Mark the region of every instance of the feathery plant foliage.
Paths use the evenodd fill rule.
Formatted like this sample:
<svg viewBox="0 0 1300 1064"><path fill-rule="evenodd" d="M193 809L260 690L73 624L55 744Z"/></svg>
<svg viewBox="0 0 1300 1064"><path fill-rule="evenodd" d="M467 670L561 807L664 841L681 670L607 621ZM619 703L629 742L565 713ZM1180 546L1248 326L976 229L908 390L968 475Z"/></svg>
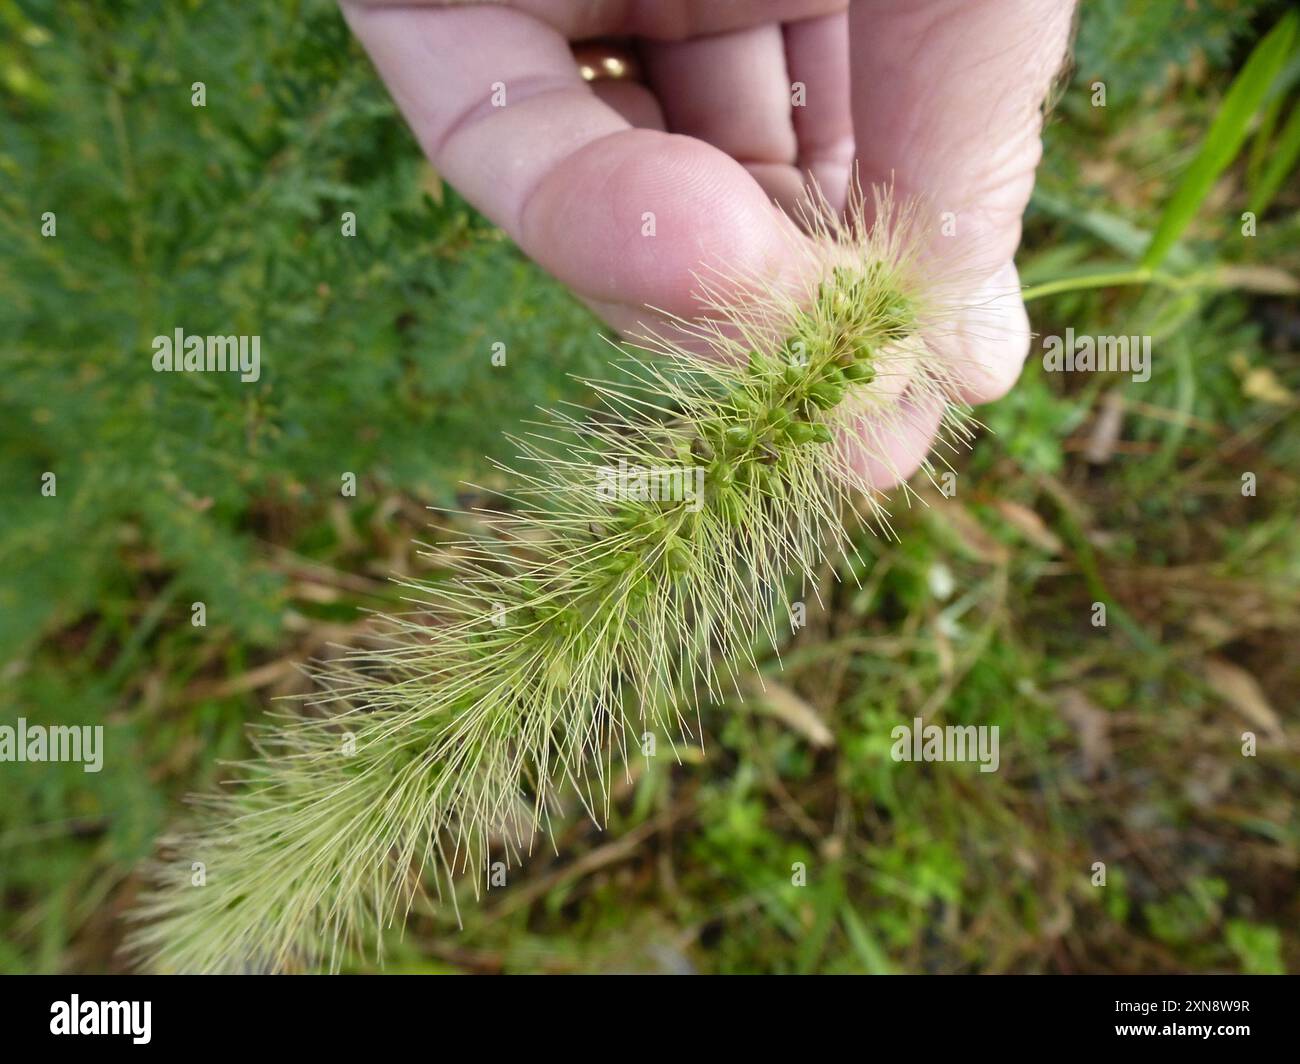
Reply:
<svg viewBox="0 0 1300 1064"><path fill-rule="evenodd" d="M828 550L851 550L842 517L856 497L855 453L887 460L885 443L921 411L943 406L949 445L968 431L930 341L941 332L945 308L921 278L910 221L877 192L870 214L859 196L844 223L820 209L809 222L813 238L791 249L807 259L808 290L778 293L742 279L704 285L702 323L674 322L685 339L645 338L624 355L618 382L592 382L598 407L552 412L544 425L517 438L516 488L504 504L472 515L487 530L454 544L451 583L409 585L415 610L391 619L381 648L355 651L321 670L315 715L287 718L259 734L259 759L244 765L241 787L208 800L192 832L169 841L132 945L166 969L217 971L327 958L333 966L408 909L430 866L437 894L454 893L453 876L483 867L493 848L516 860L533 844L566 787L599 819L609 776L648 723L668 734L692 735L691 709L734 690L761 636L774 643L786 580L811 578ZM702 491L609 490L612 477L670 470ZM887 528L881 503L868 492L870 516ZM206 885L191 885L192 861L206 867Z"/></svg>

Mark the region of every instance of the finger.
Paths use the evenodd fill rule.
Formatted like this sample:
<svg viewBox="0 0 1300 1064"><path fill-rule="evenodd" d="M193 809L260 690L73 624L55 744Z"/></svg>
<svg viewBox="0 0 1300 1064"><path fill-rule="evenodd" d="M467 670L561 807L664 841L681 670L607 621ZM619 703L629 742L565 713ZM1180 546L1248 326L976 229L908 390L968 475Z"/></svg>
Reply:
<svg viewBox="0 0 1300 1064"><path fill-rule="evenodd" d="M929 210L955 214L955 234L941 236L945 257L959 252L966 263L991 274L1013 257L1040 153L1041 106L1061 62L1068 39L1072 0L973 0L959 5L943 0L855 0L849 11L853 120L863 182L892 182L902 198L921 197Z"/></svg>
<svg viewBox="0 0 1300 1064"><path fill-rule="evenodd" d="M1021 294L1018 272L1013 262L1008 261L999 270L972 289L965 297L963 309L955 315L946 335L932 337L930 342L938 355L951 367L954 379L958 382L957 399L972 404L993 402L1009 392L1019 377L1030 348L1030 325Z"/></svg>
<svg viewBox="0 0 1300 1064"><path fill-rule="evenodd" d="M973 0L960 6L937 0L855 0L849 12L853 121L862 181L892 184L900 199L918 201L929 235L928 247L936 273L955 279L971 308L959 316L950 335L937 345L950 357L963 400L981 403L999 397L1015 382L1028 350L1029 333L1012 261L1041 152L1041 107L1067 47L1073 0Z"/></svg>
<svg viewBox="0 0 1300 1064"><path fill-rule="evenodd" d="M850 100L850 80L847 12L837 13L787 24L784 31L787 66L794 93L793 124L798 144L798 166L805 176L814 179L832 209L843 210L854 157L854 138Z"/></svg>
<svg viewBox="0 0 1300 1064"><path fill-rule="evenodd" d="M797 153L783 38L780 25L770 24L683 41L644 44L642 51L648 80L661 102L669 129L708 142L744 164L770 195L783 196L800 188L799 174L794 169Z"/></svg>
<svg viewBox="0 0 1300 1064"><path fill-rule="evenodd" d="M945 404L939 397L905 394L897 403L887 418L868 416L861 418L841 443L841 456L845 462L850 482L867 492L885 492L906 480L922 465L941 424Z"/></svg>
<svg viewBox="0 0 1300 1064"><path fill-rule="evenodd" d="M590 88L597 98L615 111L630 125L636 128L666 130L666 122L659 101L645 86L632 81L620 80L604 80L591 83Z"/></svg>
<svg viewBox="0 0 1300 1064"><path fill-rule="evenodd" d="M590 300L640 309L646 303L686 317L696 312L694 272L711 267L773 278L777 284L799 260L788 254L787 228L741 165L697 140L633 128L583 84L563 38L534 19L506 8L365 8L348 5L344 10L425 151L441 174L481 211L506 230L527 254Z"/></svg>
<svg viewBox="0 0 1300 1064"><path fill-rule="evenodd" d="M755 25L808 18L846 9L849 0L653 0L633 4L626 0L509 0L510 6L545 23L569 39L621 34L653 39L670 40L724 32ZM358 6L376 7L425 5L449 7L482 4L485 0L359 0Z"/></svg>

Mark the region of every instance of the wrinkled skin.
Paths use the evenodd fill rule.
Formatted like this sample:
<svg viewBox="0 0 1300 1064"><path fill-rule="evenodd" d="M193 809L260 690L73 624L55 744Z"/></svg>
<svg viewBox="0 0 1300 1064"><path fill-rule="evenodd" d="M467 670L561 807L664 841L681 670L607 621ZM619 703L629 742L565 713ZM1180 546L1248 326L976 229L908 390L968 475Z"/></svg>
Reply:
<svg viewBox="0 0 1300 1064"><path fill-rule="evenodd" d="M1029 332L1013 259L1040 152L1041 106L1067 50L1074 0L513 0L503 4L342 2L343 9L437 172L614 327L628 333L645 329L647 305L686 317L698 312L695 275L710 266L790 285L800 257L790 255L790 225L770 202L793 208L809 173L832 203L842 205L855 158L861 183L891 182L899 199L916 199L935 220L929 247L937 263L960 263L961 301L972 308L939 343L969 403L990 402L1013 386L1028 350ZM942 413L936 404L918 404L887 452L857 462L870 485L883 490L914 471L926 454ZM639 37L645 82L583 82L568 43L603 34ZM506 84L508 106L491 106L492 83ZM806 106L791 107L793 82L806 85ZM655 213L655 238L641 235L645 211ZM954 215L956 233L941 233L941 212Z"/></svg>

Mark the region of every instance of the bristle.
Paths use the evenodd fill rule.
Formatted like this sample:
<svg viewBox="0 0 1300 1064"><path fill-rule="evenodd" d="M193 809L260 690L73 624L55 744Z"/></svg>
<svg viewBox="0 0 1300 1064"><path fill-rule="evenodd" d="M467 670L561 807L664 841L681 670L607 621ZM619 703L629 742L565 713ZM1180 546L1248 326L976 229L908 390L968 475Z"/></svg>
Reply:
<svg viewBox="0 0 1300 1064"><path fill-rule="evenodd" d="M376 948L384 928L403 920L426 878L455 905L455 880L469 874L477 893L490 852L516 861L528 853L564 794L574 794L592 816L603 818L612 768L651 726L671 738L691 734L702 704L738 690L760 642L776 645L788 579L811 581L826 555L851 550L843 514L855 505L887 531L883 502L870 486L855 482L850 447L886 461L889 440L921 406L942 403L949 446L968 435L951 380L926 340L950 314L924 286L912 221L883 194L855 195L845 219L815 207L802 220L807 238L791 249L813 266L806 291L774 291L748 276L701 279L701 320L671 322L675 338L644 336L625 347L615 380L591 382L594 406L556 411L518 438L512 490L497 510L475 512L490 532L458 542L443 561L454 575L447 582L406 582L413 611L386 619L379 643L320 666L310 714L257 731L259 758L244 765L235 790L204 802L193 830L167 842L153 869L155 888L143 901L130 945L153 964L166 970L221 971L309 964L338 965L348 950Z"/></svg>

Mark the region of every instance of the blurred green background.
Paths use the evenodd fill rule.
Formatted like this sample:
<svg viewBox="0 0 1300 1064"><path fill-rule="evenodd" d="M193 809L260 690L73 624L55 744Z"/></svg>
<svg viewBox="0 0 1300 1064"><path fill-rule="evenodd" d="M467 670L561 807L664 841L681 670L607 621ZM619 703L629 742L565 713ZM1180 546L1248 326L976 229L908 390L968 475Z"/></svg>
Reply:
<svg viewBox="0 0 1300 1064"><path fill-rule="evenodd" d="M956 498L898 510L894 543L865 534L858 586L827 568L822 607L766 670L770 695L714 708L704 719L704 749L648 760L617 786L607 831L574 814L502 890L461 900L462 930L448 911L420 910L386 948L388 971L1103 972L1300 970L1299 841L1300 558L1297 419L1300 249L1300 55L1293 38L1265 93L1240 115L1229 88L1286 5L1252 0L1084 0L1071 70L1047 123L1045 156L1019 262L1029 286L1138 262L1154 231L1173 231L1164 283L1063 291L1030 304L1037 332L1152 335L1153 377L1043 373L1038 345L1015 392L978 415L990 430L960 463ZM72 765L0 765L0 972L121 971L122 916L141 887L134 869L192 792L217 786L224 760L247 753L243 726L305 686L297 665L364 631L365 613L398 600L391 574L429 574L411 541L436 536L428 505L452 502L464 478L489 485L502 437L537 405L583 394L569 374L599 372L610 356L598 323L432 175L332 3L0 2L0 722L104 723L108 753L99 775ZM1001 726L1002 769L893 763L888 729L914 718ZM150 340L173 330L262 336L260 381L152 372ZM1202 189L1187 186L1209 136L1232 149ZM495 341L507 343L509 367L488 370ZM357 236L340 237L341 212L356 212ZM190 625L194 601L207 604L207 627ZM43 212L56 212L57 237L41 236ZM1108 604L1107 627L1090 624L1095 601ZM345 472L358 476L357 497L339 495ZM1242 732L1258 735L1257 756L1242 756ZM190 105L194 81L206 83L206 108ZM41 474L53 471L58 495L41 495Z"/></svg>

